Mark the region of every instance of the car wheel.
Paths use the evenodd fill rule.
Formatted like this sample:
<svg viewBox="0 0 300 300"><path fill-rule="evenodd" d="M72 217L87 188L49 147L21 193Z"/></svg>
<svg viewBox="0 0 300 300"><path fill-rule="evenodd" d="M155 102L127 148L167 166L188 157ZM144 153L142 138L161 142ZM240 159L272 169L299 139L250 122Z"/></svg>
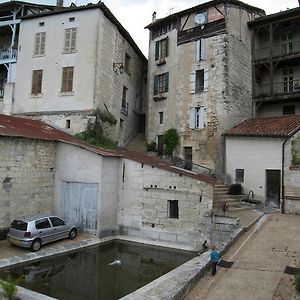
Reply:
<svg viewBox="0 0 300 300"><path fill-rule="evenodd" d="M70 232L69 234L69 238L71 239L75 239L77 235L77 231L74 227Z"/></svg>
<svg viewBox="0 0 300 300"><path fill-rule="evenodd" d="M33 241L31 245L31 250L35 252L39 250L40 249L42 245L41 240L37 239Z"/></svg>

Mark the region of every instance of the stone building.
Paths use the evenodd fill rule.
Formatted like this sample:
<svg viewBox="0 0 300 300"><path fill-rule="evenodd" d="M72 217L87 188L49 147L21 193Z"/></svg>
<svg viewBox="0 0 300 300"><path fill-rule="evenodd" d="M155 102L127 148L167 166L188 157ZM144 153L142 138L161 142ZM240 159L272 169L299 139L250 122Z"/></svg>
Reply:
<svg viewBox="0 0 300 300"><path fill-rule="evenodd" d="M16 65L18 53L18 39L21 20L22 17L27 15L49 11L54 10L55 6L35 4L18 1L12 1L8 2L0 3L0 111L6 113L10 113L12 109L12 103L16 73Z"/></svg>
<svg viewBox="0 0 300 300"><path fill-rule="evenodd" d="M300 114L300 33L299 29L300 23L300 7L269 15L249 22L249 27L252 34L252 66L253 74L252 78L253 94L253 104L254 112L257 117L261 117L278 116L292 114Z"/></svg>
<svg viewBox="0 0 300 300"><path fill-rule="evenodd" d="M137 133L144 117L145 93L147 61L129 34L102 2L78 7L73 5L45 13L23 16L20 28L18 45L19 47L14 94L14 100L11 99L11 109L8 113L40 119L73 134L84 130L89 122L93 122L93 112L98 107L103 111L108 112L116 118L117 124L108 130L112 139L121 146L126 145Z"/></svg>
<svg viewBox="0 0 300 300"><path fill-rule="evenodd" d="M148 62L148 88L147 143L154 141L158 144L159 155L163 152L163 133L170 128L176 128L180 137L180 143L174 153L186 162L186 167L190 169L198 165L211 169L217 176L222 173L224 154L224 142L222 135L226 130L247 117L251 116L252 111L251 60L251 35L246 23L264 14L263 10L238 1L222 1L218 0L205 3L160 19L156 19L156 13L153 14L153 22L146 27L150 32L150 42Z"/></svg>

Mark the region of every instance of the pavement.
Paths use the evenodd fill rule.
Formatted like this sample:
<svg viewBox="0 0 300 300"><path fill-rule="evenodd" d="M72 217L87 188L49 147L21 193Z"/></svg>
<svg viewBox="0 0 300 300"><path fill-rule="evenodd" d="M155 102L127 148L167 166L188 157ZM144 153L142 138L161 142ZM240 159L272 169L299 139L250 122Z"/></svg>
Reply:
<svg viewBox="0 0 300 300"><path fill-rule="evenodd" d="M221 259L233 262L232 268L226 268L218 267L217 275L213 277L208 273L202 277L190 292L185 296L184 300L221 300L272 300L290 300L294 291L293 276L285 274L284 271L286 266L295 267L300 267L300 236L299 232L300 224L300 216L294 215L285 215L278 213L274 213L269 215L265 215L260 223L255 225L239 238L236 242Z"/></svg>

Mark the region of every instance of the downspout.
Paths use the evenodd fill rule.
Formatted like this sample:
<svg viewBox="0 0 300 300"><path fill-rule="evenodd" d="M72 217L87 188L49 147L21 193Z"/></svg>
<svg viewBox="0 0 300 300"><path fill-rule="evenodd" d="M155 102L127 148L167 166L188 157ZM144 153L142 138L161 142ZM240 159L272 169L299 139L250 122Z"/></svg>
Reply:
<svg viewBox="0 0 300 300"><path fill-rule="evenodd" d="M284 168L285 152L285 145L288 140L289 139L285 139L282 145L282 169L281 174L282 172L281 178L281 182L282 190L281 194L282 200L281 213L285 214L285 198L284 181Z"/></svg>

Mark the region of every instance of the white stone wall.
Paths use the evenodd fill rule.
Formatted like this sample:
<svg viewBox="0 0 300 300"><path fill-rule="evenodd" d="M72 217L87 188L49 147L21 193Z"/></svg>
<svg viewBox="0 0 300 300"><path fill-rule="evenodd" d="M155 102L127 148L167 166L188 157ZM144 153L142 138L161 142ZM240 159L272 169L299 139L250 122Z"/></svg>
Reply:
<svg viewBox="0 0 300 300"><path fill-rule="evenodd" d="M236 137L226 137L226 172L228 183L235 183L235 169L244 169L244 182L242 185L244 189L244 193L247 194L251 189L254 193L256 198L265 201L266 193L266 170L282 170L282 146L283 140L279 138L276 139L272 138L258 138Z"/></svg>
<svg viewBox="0 0 300 300"><path fill-rule="evenodd" d="M33 213L42 212L53 212L54 208L54 204L53 200L54 196L55 149L55 143L51 142L21 138L0 137L0 178L1 182L0 197L0 227L7 227L14 218Z"/></svg>
<svg viewBox="0 0 300 300"><path fill-rule="evenodd" d="M259 117L268 117L279 116L283 115L283 107L286 106L295 106L295 114L300 114L300 103L291 102L285 101L284 103L272 104L273 105L268 104L267 106L263 106L256 112L256 116Z"/></svg>
<svg viewBox="0 0 300 300"><path fill-rule="evenodd" d="M124 159L120 165L121 178L119 190L120 198L118 213L118 224L121 232L126 234L166 241L181 243L186 243L198 249L205 239L209 239L211 219L204 216L210 216L210 212L212 207L213 189L212 185L184 176L169 172L136 162ZM179 219L168 218L168 200L178 200L179 212Z"/></svg>

